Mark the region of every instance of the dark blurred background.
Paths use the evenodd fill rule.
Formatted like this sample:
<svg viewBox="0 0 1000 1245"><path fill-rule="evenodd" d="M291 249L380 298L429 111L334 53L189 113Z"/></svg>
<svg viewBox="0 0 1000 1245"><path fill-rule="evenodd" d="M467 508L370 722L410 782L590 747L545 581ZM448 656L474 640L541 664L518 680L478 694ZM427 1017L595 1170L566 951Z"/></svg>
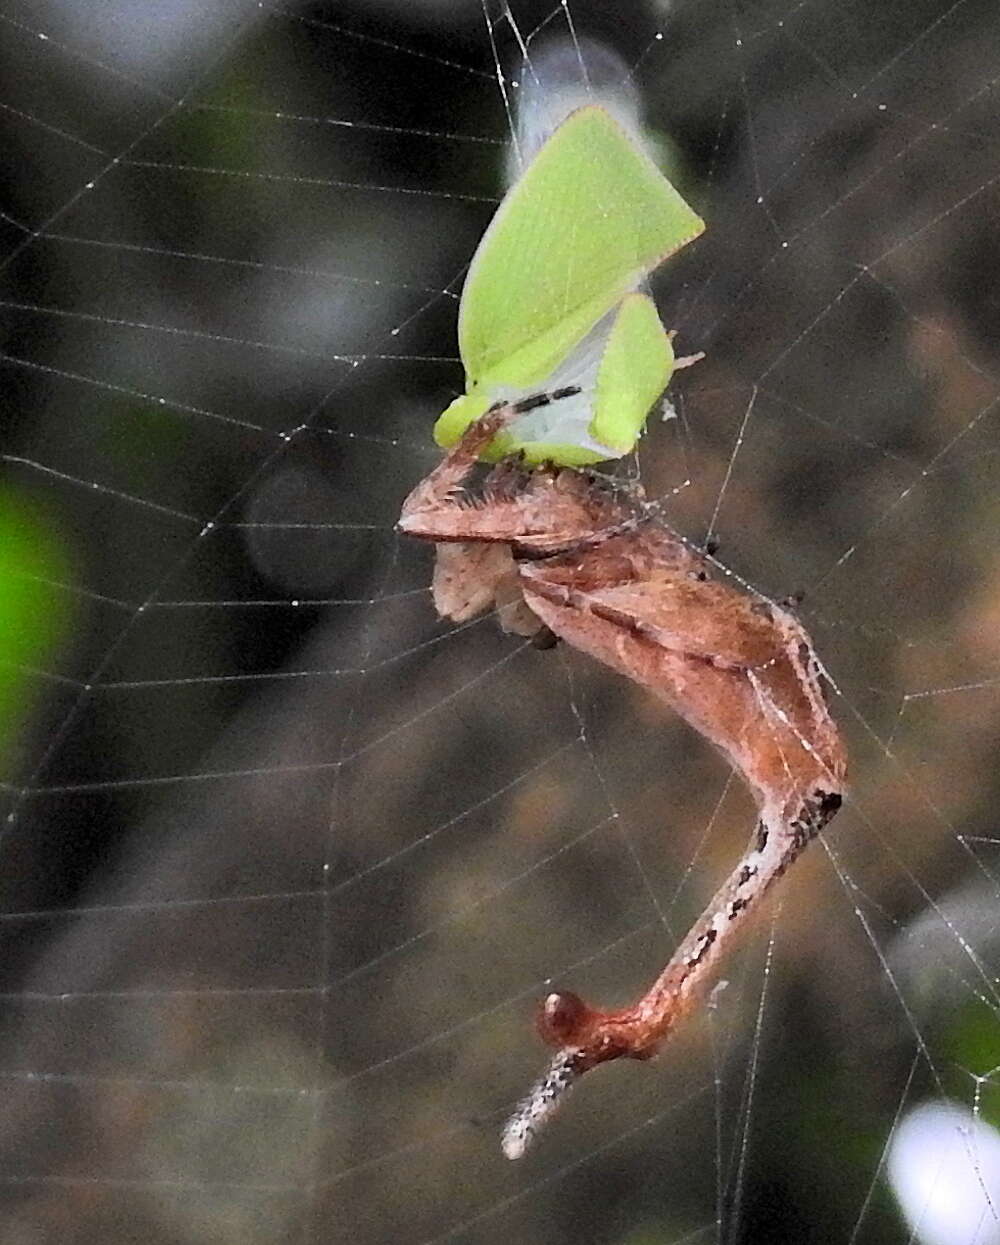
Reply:
<svg viewBox="0 0 1000 1245"><path fill-rule="evenodd" d="M926 1098L951 1098L986 1130L1000 1120L989 1074L1000 1062L997 1028L1000 579L997 556L998 14L993 0L513 4L428 0L280 5L37 1L1 9L3 474L0 481L0 718L2 953L0 1185L4 1242L163 1242L897 1242L909 1236L883 1175L889 1132ZM752 805L704 743L636 690L571 653L533 651L486 620L461 629L436 622L427 590L431 553L393 533L401 498L434 462L432 419L463 386L454 327L464 268L503 191L509 123L494 58L516 107L522 52L574 34L605 43L634 68L650 143L710 228L655 279L664 320L707 359L675 384L676 419L652 422L637 462L646 487L693 540L715 531L725 565L775 598L804 589L803 616L839 690L832 706L851 744L853 798L727 971L728 986L652 1066L613 1066L583 1086L536 1152L515 1166L499 1156L498 1126L545 1059L530 1017L548 978L608 1003L629 1001L653 976L743 846Z"/></svg>

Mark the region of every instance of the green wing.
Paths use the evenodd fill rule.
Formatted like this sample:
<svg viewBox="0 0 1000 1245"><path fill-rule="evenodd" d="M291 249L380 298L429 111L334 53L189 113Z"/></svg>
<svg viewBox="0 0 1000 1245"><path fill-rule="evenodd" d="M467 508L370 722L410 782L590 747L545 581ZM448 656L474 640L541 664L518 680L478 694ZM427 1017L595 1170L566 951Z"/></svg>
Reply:
<svg viewBox="0 0 1000 1245"><path fill-rule="evenodd" d="M467 378L467 392L439 420L434 434L440 444L449 445L495 400L538 391L599 320L615 308L654 267L703 231L704 225L648 157L603 108L590 105L571 114L544 145L505 198L476 250L463 291L459 316L459 346ZM657 369L663 354L663 329L651 334L648 311L631 308L621 329L618 315L609 342L615 361L601 365L595 420L611 437L611 454L587 454L585 461L597 461L631 449L649 405L635 421L632 398L611 392L633 362L644 375ZM629 445L621 428L634 426ZM637 393L645 389L637 382L626 387ZM651 359L642 358L643 349L652 350Z"/></svg>
<svg viewBox="0 0 1000 1245"><path fill-rule="evenodd" d="M634 293L623 298L603 353L597 377L593 419L589 430L594 440L613 449L618 455L630 452L638 438L650 408L666 387L673 371L674 355L670 337L665 332L653 300L644 294Z"/></svg>
<svg viewBox="0 0 1000 1245"><path fill-rule="evenodd" d="M647 156L602 108L592 106L575 111L552 135L503 201L477 249L463 290L459 320L459 349L471 387L487 379L521 385L540 381L585 332L646 274L703 231L703 224Z"/></svg>

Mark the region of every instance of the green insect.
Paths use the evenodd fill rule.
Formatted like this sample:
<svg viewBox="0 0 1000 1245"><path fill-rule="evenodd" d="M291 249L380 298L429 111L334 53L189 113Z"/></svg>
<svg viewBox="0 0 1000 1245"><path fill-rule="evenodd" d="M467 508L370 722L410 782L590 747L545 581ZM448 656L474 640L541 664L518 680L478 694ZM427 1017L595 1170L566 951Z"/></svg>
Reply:
<svg viewBox="0 0 1000 1245"><path fill-rule="evenodd" d="M701 233L705 225L653 163L604 108L589 105L572 113L551 135L505 197L477 248L463 289L459 315L459 343L468 391L449 406L434 425L437 444L450 448L491 405L555 391L565 395L559 402L541 403L494 440L483 457L493 460L520 450L530 465L546 461L574 467L622 456L634 447L651 406L665 389L676 364L670 336L663 327L653 300L639 288L653 268Z"/></svg>

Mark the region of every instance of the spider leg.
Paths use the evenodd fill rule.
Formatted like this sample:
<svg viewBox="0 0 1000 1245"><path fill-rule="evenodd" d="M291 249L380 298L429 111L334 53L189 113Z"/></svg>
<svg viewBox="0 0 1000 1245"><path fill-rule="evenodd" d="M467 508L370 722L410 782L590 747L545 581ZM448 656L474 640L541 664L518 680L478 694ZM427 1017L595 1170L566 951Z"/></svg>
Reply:
<svg viewBox="0 0 1000 1245"><path fill-rule="evenodd" d="M455 504L456 495L470 475L482 453L503 426L516 416L516 410L510 406L493 407L469 427L462 437L435 467L409 494L403 504L398 525L400 529L414 535L433 535L421 527L420 516L438 514L441 510Z"/></svg>
<svg viewBox="0 0 1000 1245"><path fill-rule="evenodd" d="M687 368L703 360L706 356L704 351L699 351L692 355L675 357L673 365L674 371ZM678 331L673 329L668 331L667 335L673 343Z"/></svg>
<svg viewBox="0 0 1000 1245"><path fill-rule="evenodd" d="M775 627L771 607L736 594L725 585L699 578L697 572L678 574L675 566L640 568L627 556L628 541L611 548L590 547L583 558L565 556L540 562L521 562L519 572L526 596L537 603L538 613L545 613L545 602L596 617L645 638L661 649L735 671L764 667L782 654L783 642Z"/></svg>

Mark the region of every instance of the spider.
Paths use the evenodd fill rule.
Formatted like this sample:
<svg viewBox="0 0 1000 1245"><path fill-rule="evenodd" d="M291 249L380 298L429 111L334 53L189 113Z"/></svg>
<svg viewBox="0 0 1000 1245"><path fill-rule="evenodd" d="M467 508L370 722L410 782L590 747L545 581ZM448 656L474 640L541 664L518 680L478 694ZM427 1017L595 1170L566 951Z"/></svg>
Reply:
<svg viewBox="0 0 1000 1245"><path fill-rule="evenodd" d="M602 1011L568 991L552 992L540 1003L537 1022L541 1037L556 1050L548 1069L517 1108L504 1129L501 1148L509 1158L519 1158L570 1087L592 1067L623 1057L646 1061L705 994L727 949L749 914L843 803L846 751L825 705L823 668L801 623L787 608L710 577L710 561L687 544L647 502L638 486L620 488L585 471L546 464L530 470L513 457L492 469L476 492L468 488L474 465L497 433L524 412L557 395L540 395L518 403L498 404L481 417L405 500L398 527L411 536L438 542L432 594L439 615L461 621L494 607L504 628L544 643L555 636L621 673L666 702L724 754L750 787L759 811L749 846L651 986L632 1006Z"/></svg>

